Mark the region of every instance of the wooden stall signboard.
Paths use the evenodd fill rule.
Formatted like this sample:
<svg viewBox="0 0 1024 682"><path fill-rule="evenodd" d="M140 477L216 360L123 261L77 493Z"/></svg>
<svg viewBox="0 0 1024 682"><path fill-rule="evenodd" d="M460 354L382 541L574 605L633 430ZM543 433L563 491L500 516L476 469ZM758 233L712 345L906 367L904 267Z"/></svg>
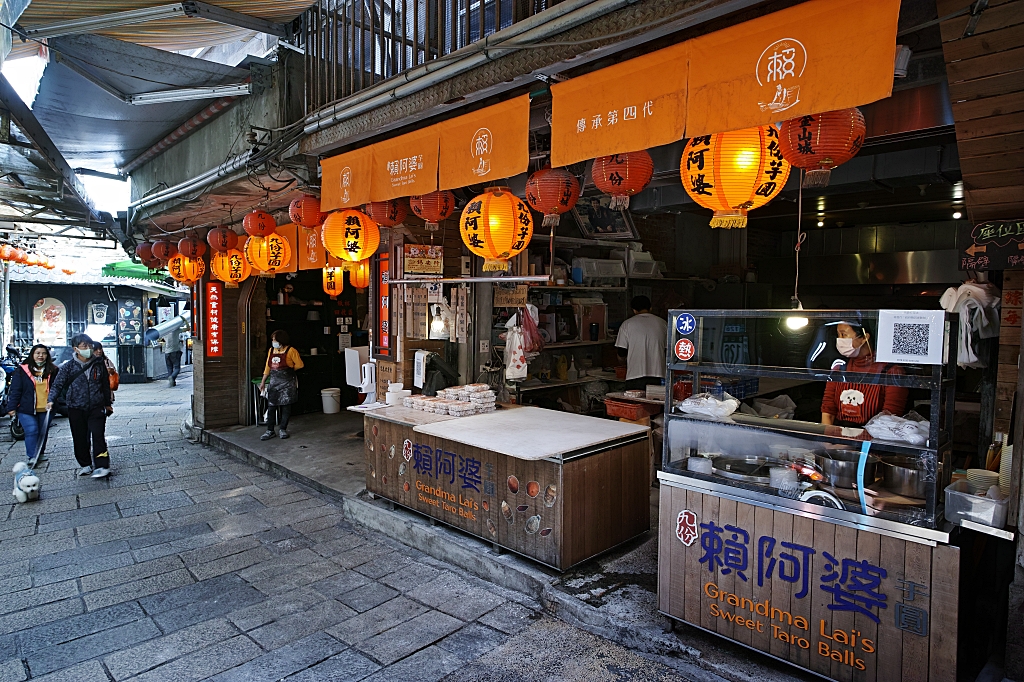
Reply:
<svg viewBox="0 0 1024 682"><path fill-rule="evenodd" d="M974 270L985 271L1024 267L1024 220L999 220L980 223L971 228L959 225L957 232L957 241L959 265L959 270Z"/></svg>
<svg viewBox="0 0 1024 682"><path fill-rule="evenodd" d="M412 427L364 416L368 491L560 571L649 530L649 505L647 501L647 441L640 441L561 464L546 460L529 461L414 432Z"/></svg>
<svg viewBox="0 0 1024 682"><path fill-rule="evenodd" d="M405 274L443 275L444 267L444 259L443 246L437 245L407 244L403 244L404 254L404 270Z"/></svg>
<svg viewBox="0 0 1024 682"><path fill-rule="evenodd" d="M508 287L498 286L493 291L493 307L526 307L528 296L528 289L527 285L518 285L513 287Z"/></svg>
<svg viewBox="0 0 1024 682"><path fill-rule="evenodd" d="M659 608L663 613L823 676L840 681L888 680L952 681L956 679L959 549L952 546L930 546L688 490L662 481L660 503L659 560Z"/></svg>

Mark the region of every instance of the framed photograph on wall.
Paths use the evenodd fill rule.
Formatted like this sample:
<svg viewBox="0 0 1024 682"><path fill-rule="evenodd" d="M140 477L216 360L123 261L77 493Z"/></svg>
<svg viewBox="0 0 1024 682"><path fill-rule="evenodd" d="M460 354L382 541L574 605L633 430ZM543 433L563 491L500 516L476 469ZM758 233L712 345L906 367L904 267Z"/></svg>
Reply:
<svg viewBox="0 0 1024 682"><path fill-rule="evenodd" d="M610 197L602 195L601 196L581 197L572 212L583 237L594 239L623 240L638 240L639 236L628 209L609 209Z"/></svg>

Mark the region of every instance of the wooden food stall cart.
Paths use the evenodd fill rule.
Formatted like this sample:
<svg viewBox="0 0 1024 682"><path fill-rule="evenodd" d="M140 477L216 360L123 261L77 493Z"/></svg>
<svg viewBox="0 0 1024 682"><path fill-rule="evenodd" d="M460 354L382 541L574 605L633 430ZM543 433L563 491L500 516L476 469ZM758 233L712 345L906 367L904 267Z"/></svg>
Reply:
<svg viewBox="0 0 1024 682"><path fill-rule="evenodd" d="M530 407L521 407L463 417L433 414L398 406L372 410L364 414L367 489L372 493L558 570L563 571L650 530L650 513L648 465L649 431L648 427Z"/></svg>
<svg viewBox="0 0 1024 682"><path fill-rule="evenodd" d="M796 416L779 419L756 414L753 401L729 414L700 414L699 396L667 406L659 517L659 608L663 613L828 678L839 680L956 680L959 550L942 512L943 491L950 479L955 340L949 343L950 318L941 311L874 311L672 310L669 317L667 385L688 381L696 394L717 390L720 401L728 401L730 388L758 381L791 380ZM837 399L858 406L879 390L908 390L907 412L915 405L926 421L888 422L910 430L908 439L882 438L877 425L823 424L822 394L827 382L839 382ZM836 352L840 324L855 325L867 332L876 363L870 371ZM712 412L725 404L706 401Z"/></svg>

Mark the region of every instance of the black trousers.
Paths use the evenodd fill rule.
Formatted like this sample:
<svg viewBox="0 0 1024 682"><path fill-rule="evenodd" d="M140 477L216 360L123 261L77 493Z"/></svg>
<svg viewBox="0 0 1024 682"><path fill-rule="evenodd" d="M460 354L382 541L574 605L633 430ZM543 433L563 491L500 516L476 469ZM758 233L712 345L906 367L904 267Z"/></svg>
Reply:
<svg viewBox="0 0 1024 682"><path fill-rule="evenodd" d="M267 422L266 426L268 431L274 431L277 427L286 431L290 417L292 405L288 405L274 406L272 405L268 407Z"/></svg>
<svg viewBox="0 0 1024 682"><path fill-rule="evenodd" d="M83 467L90 466L97 468L109 468L110 462L105 439L106 412L103 407L96 407L86 410L68 408L68 417L73 440L75 457L79 465ZM90 441L92 449L90 454Z"/></svg>

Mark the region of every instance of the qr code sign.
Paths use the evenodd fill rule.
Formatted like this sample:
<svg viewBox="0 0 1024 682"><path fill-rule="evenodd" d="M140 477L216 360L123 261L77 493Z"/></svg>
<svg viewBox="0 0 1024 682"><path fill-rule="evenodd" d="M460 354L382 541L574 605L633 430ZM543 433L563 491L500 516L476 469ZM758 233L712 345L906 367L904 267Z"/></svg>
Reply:
<svg viewBox="0 0 1024 682"><path fill-rule="evenodd" d="M892 353L900 355L925 356L929 354L929 324L894 323L893 330Z"/></svg>

